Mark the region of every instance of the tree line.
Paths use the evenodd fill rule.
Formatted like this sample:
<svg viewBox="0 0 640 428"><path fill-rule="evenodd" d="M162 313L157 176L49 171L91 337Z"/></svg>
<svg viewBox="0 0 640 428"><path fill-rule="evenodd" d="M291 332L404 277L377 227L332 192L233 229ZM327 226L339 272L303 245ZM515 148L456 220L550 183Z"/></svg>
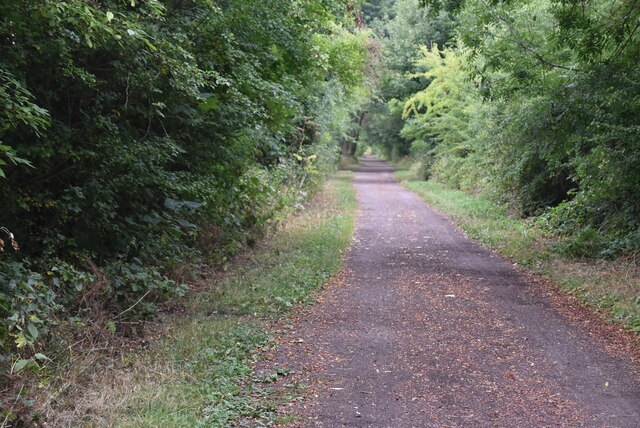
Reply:
<svg viewBox="0 0 640 428"><path fill-rule="evenodd" d="M0 336L3 371L14 374L45 361L52 338L73 337L75 329L93 323L103 323L96 331L130 333L126 326L155 312L156 302L185 293L186 285L204 270L224 263L229 256L253 244L307 197L338 160L338 143L351 133L353 117L367 98L368 35L359 25L353 2L340 0L62 0L8 0L0 3L0 251Z"/></svg>
<svg viewBox="0 0 640 428"><path fill-rule="evenodd" d="M384 155L395 160L411 154L415 171L422 179L433 179L509 206L515 214L534 218L537 224L563 237L556 250L569 256L595 258L636 257L640 249L640 71L637 66L640 43L638 36L640 6L629 0L594 1L590 0L378 0L366 6L368 23L375 31L382 46L382 67L374 100L367 108L366 139Z"/></svg>

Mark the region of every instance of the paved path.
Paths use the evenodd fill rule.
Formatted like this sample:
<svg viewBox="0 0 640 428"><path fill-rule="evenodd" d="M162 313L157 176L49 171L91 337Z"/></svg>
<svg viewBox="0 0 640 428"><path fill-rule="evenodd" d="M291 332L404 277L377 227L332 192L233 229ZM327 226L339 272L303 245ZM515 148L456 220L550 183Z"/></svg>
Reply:
<svg viewBox="0 0 640 428"><path fill-rule="evenodd" d="M311 307L281 344L276 360L301 372L304 381L312 385L313 399L296 403L290 410L303 414L303 425L334 427L532 427L551 426L640 427L640 379L637 368L616 346L588 334L583 328L559 313L545 287L517 272L509 263L465 237L458 229L394 181L391 168L372 158L366 158L354 178L360 208L355 241L347 257L345 274L326 289L317 305Z"/></svg>

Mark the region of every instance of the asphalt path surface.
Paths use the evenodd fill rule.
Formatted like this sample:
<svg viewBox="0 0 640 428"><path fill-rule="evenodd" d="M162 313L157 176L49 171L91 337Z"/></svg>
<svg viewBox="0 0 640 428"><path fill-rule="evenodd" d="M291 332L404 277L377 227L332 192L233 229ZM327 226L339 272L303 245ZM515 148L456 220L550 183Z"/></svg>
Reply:
<svg viewBox="0 0 640 428"><path fill-rule="evenodd" d="M456 226L422 202L417 196L398 185L389 166L373 158L366 158L353 179L360 208L354 241L345 259L345 271L320 294L317 303L301 313L292 331L286 334L271 361L293 369L301 382L310 385L309 398L289 403L285 410L300 416L293 425L336 427L534 427L553 426L640 427L640 381L638 364L633 362L630 350L601 332L575 313L548 285L516 269L512 264L466 237Z"/></svg>

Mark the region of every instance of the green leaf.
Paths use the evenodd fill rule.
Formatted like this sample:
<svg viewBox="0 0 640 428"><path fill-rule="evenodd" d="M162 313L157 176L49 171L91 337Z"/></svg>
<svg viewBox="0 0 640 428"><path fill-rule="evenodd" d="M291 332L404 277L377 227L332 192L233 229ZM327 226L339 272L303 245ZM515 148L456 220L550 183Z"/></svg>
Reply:
<svg viewBox="0 0 640 428"><path fill-rule="evenodd" d="M197 106L201 109L205 111L213 110L217 110L219 106L219 101L217 97L212 95L212 96L207 97L205 101Z"/></svg>
<svg viewBox="0 0 640 428"><path fill-rule="evenodd" d="M180 202L171 198L166 198L164 202L164 206L169 209L173 211L175 211L179 210L182 206Z"/></svg>
<svg viewBox="0 0 640 428"><path fill-rule="evenodd" d="M25 336L21 333L19 333L15 341L16 344L18 348L22 348L26 346L29 343Z"/></svg>
<svg viewBox="0 0 640 428"><path fill-rule="evenodd" d="M114 18L114 14L112 12L108 11L107 13L106 11L106 17L108 22L112 21Z"/></svg>
<svg viewBox="0 0 640 428"><path fill-rule="evenodd" d="M29 323L27 327L28 330L34 340L37 339L37 338L39 334L38 330L35 326L34 324Z"/></svg>
<svg viewBox="0 0 640 428"><path fill-rule="evenodd" d="M181 201L184 206L190 209L194 210L202 206L204 205L201 203L196 202L192 201Z"/></svg>
<svg viewBox="0 0 640 428"><path fill-rule="evenodd" d="M21 359L16 362L14 366L14 371L17 372L18 372L25 368L31 361L30 359Z"/></svg>
<svg viewBox="0 0 640 428"><path fill-rule="evenodd" d="M201 203L190 201L181 201L175 200L171 198L166 198L164 202L164 206L169 209L173 211L178 211L183 208L187 208L191 210L194 210L204 205Z"/></svg>
<svg viewBox="0 0 640 428"><path fill-rule="evenodd" d="M41 353L37 353L33 356L37 359L42 360L50 360L50 358L45 355Z"/></svg>
<svg viewBox="0 0 640 428"><path fill-rule="evenodd" d="M195 229L199 228L195 224L185 220L178 220L178 223L182 226L189 229Z"/></svg>
<svg viewBox="0 0 640 428"><path fill-rule="evenodd" d="M116 323L113 321L108 321L106 324L107 329L113 334L115 334L116 330Z"/></svg>

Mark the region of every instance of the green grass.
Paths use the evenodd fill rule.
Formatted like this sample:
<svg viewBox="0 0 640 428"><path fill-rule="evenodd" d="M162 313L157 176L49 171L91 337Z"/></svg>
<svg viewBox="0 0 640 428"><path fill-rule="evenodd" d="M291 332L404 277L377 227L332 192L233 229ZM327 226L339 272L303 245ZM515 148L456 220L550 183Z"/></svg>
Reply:
<svg viewBox="0 0 640 428"><path fill-rule="evenodd" d="M291 385L280 392L270 391L266 385L287 373L282 371L260 379L254 378L252 367L261 350L273 346L275 333L269 328L270 320L281 318L294 306L311 303L314 291L340 270L343 252L350 241L353 232L356 205L349 172L341 172L328 182L324 190L298 215L288 220L281 230L255 250L237 260L229 270L204 291L192 296L181 313L172 317L169 332L143 355L130 354L128 367L115 374L119 378L116 386L103 384L92 406L92 416L84 422L96 426L143 427L224 427L239 424L246 419L260 426L279 422L283 417L276 412L276 405L301 393L299 385Z"/></svg>
<svg viewBox="0 0 640 428"><path fill-rule="evenodd" d="M395 173L403 186L417 194L428 204L449 217L471 237L483 243L533 272L544 275L574 295L584 304L589 306L608 320L619 322L632 331L640 334L640 274L636 265L626 260L611 261L595 260L579 260L562 257L553 251L560 238L536 225L534 222L509 216L507 209L483 198L471 196L461 191L449 188L439 183L428 181L416 181L410 171L400 170Z"/></svg>
<svg viewBox="0 0 640 428"><path fill-rule="evenodd" d="M340 158L339 164L339 168L342 170L346 170L353 171L359 167L360 165L359 161L355 158L350 156L345 156L343 154Z"/></svg>

